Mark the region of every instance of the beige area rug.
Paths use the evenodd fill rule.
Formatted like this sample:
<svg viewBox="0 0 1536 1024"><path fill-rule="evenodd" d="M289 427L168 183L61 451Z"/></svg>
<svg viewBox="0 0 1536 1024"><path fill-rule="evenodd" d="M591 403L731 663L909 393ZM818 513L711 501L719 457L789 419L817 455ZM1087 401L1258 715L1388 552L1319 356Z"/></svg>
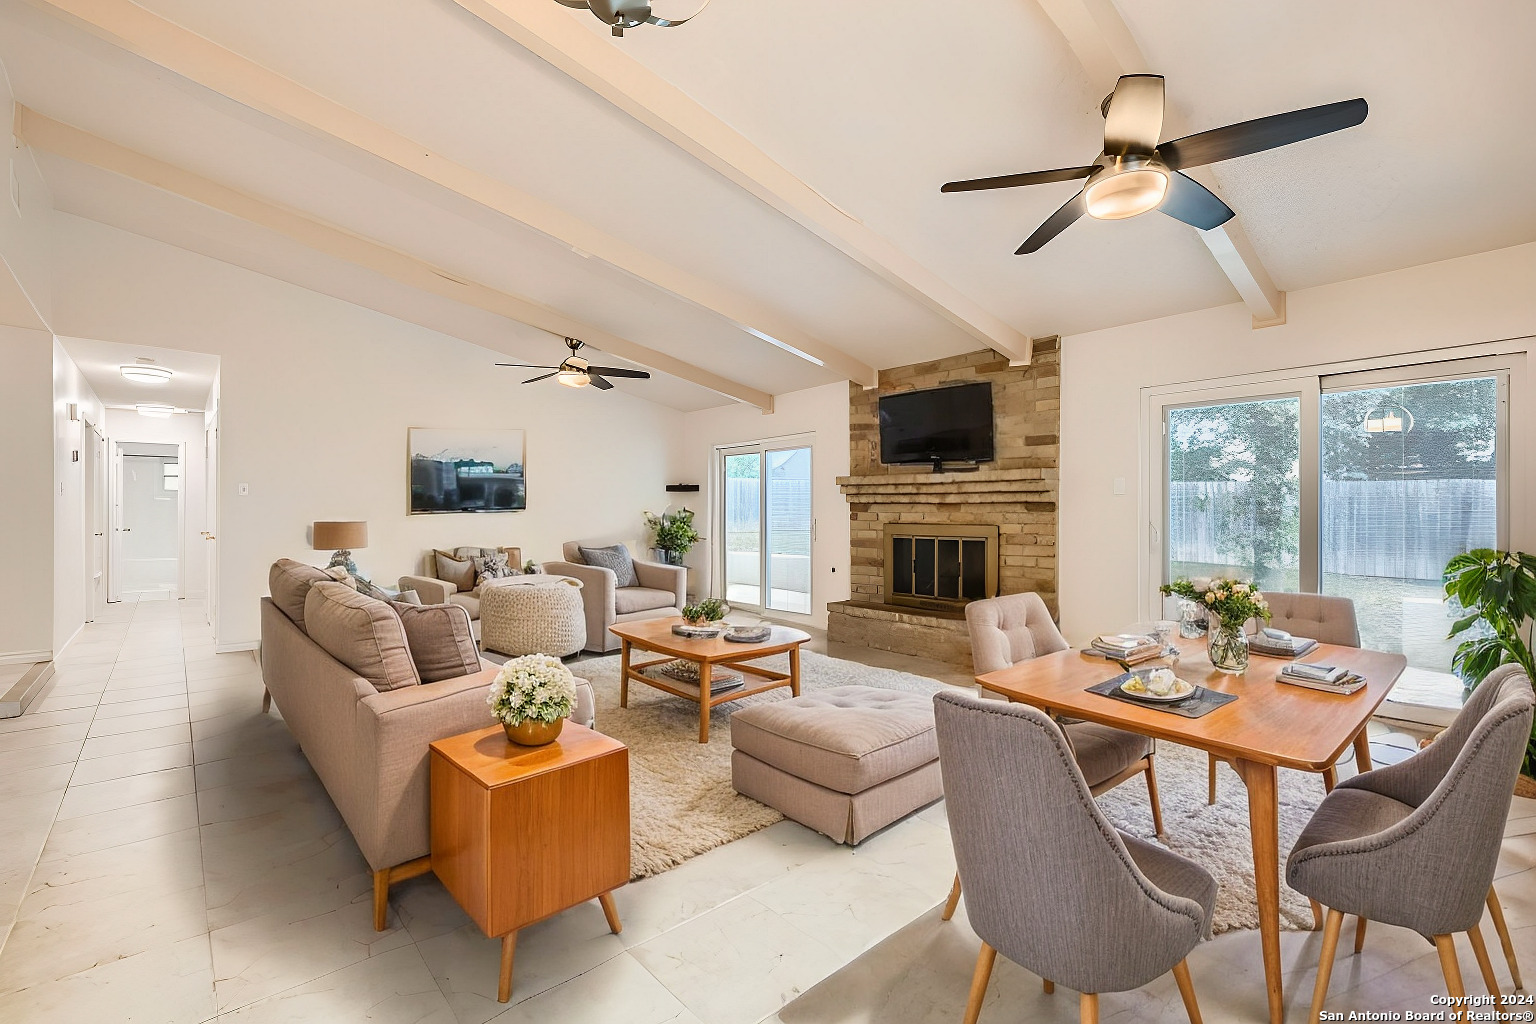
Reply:
<svg viewBox="0 0 1536 1024"><path fill-rule="evenodd" d="M634 879L661 873L693 857L782 820L780 812L734 792L731 785L730 717L734 710L758 703L788 699L791 693L786 687L721 705L711 712L710 742L698 744L698 705L640 684L631 684L628 709L619 707L619 658L611 656L571 663L571 671L593 683L596 705L596 728L630 747L631 809L631 869ZM801 655L802 693L852 684L923 693L938 692L942 684L926 677L863 665L804 651ZM787 671L787 655L757 663Z"/></svg>

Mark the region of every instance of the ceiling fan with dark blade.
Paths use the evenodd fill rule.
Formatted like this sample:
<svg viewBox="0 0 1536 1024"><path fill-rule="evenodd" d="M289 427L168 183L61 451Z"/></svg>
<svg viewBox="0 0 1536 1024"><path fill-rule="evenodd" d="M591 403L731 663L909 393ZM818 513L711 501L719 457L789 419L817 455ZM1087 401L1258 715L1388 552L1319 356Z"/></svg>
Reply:
<svg viewBox="0 0 1536 1024"><path fill-rule="evenodd" d="M589 384L602 390L610 390L614 386L606 377L650 379L650 372L615 367L591 366L585 358L577 354L585 343L575 338L565 337L565 343L572 354L557 366L530 364L496 363L502 367L517 367L543 369L552 371L522 382L526 385L554 377L560 384L571 387L583 387Z"/></svg>
<svg viewBox="0 0 1536 1024"><path fill-rule="evenodd" d="M1181 170L1269 150L1355 126L1363 122L1369 110L1365 99L1357 98L1259 118L1160 143L1164 110L1164 77L1156 75L1130 75L1119 78L1115 90L1100 105L1105 121L1103 153L1090 165L949 182L940 189L945 193L994 189L1087 178L1082 190L1047 219L1016 251L1016 255L1035 252L1084 214L1103 220L1126 219L1155 209L1204 231L1215 228L1233 217L1235 213L1219 198Z"/></svg>

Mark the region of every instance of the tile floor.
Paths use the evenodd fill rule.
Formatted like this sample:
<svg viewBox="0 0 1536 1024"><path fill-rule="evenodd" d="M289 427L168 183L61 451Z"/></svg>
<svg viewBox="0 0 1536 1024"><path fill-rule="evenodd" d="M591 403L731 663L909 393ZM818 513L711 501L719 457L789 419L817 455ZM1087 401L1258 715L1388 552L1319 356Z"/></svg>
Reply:
<svg viewBox="0 0 1536 1024"><path fill-rule="evenodd" d="M932 910L948 891L953 866L942 805L937 805L848 850L787 821L617 892L624 933L610 935L594 902L527 930L520 939L512 1005L494 1002L498 943L483 937L430 875L396 887L388 932L371 930L369 871L279 716L259 714L260 675L251 654L216 655L202 608L191 602L147 601L112 606L70 646L47 693L26 717L0 724L0 1014L7 1024L66 1020L200 1022L327 1021L584 1024L773 1021L782 1007L875 944ZM1260 1019L1256 935L1238 932L1202 946L1191 959L1208 1020ZM1366 960L1336 972L1336 991L1432 992L1439 981L1421 940L1379 929ZM1499 884L1530 971L1536 959L1536 802L1520 802L1509 824ZM1316 936L1286 936L1293 994L1310 983ZM831 654L921 672L941 667L833 644ZM846 1020L898 1020L872 991L851 999ZM1041 1007L1042 1019L1075 1020L1073 1000Z"/></svg>

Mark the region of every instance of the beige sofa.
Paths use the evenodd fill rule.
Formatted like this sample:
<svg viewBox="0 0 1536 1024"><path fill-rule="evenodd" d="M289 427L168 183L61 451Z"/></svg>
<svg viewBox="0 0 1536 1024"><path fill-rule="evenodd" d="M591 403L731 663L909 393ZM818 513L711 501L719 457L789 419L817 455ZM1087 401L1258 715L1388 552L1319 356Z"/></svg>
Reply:
<svg viewBox="0 0 1536 1024"><path fill-rule="evenodd" d="M375 924L380 931L386 926L388 885L430 870L428 746L432 741L494 724L485 697L499 666L478 659L479 671L433 682L404 685L382 691L306 633L304 608L312 606L307 593L315 583L331 579L320 570L286 561L274 567L271 580L274 597L261 599L261 663L266 690L264 709L273 701L341 814L373 872ZM591 727L594 717L593 693L589 682L579 679L573 720ZM325 633L331 646L355 661L355 646L371 646L371 636L336 639L334 623ZM375 614L390 605L354 594L353 604Z"/></svg>
<svg viewBox="0 0 1536 1024"><path fill-rule="evenodd" d="M633 559L639 587L618 587L615 573L611 569L585 564L580 553L580 547L606 547L616 542L588 540L564 543L563 547L564 561L544 562L541 567L543 572L573 577L581 581L587 636L585 650L600 653L618 649L621 641L608 630L615 623L678 616L686 603L687 572L686 567Z"/></svg>
<svg viewBox="0 0 1536 1024"><path fill-rule="evenodd" d="M398 578L399 591L414 591L424 605L451 603L460 605L469 612L475 637L480 638L480 585L467 586L439 578L437 574L437 551L427 551L423 559L424 572L419 575L409 575ZM488 548L460 546L450 553L462 561L497 553L506 553L509 565L514 569L522 568L521 549L517 547Z"/></svg>

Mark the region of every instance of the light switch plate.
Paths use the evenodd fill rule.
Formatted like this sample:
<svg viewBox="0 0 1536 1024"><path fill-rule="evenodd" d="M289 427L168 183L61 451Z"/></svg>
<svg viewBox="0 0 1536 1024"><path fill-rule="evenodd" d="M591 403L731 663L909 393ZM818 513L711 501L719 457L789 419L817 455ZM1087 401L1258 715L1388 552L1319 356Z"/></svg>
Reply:
<svg viewBox="0 0 1536 1024"><path fill-rule="evenodd" d="M1122 477L1117 477L1113 479L1113 494L1118 495L1124 495L1126 492L1126 480Z"/></svg>
<svg viewBox="0 0 1536 1024"><path fill-rule="evenodd" d="M239 483L237 486L237 494L240 496L249 496L249 483Z"/></svg>

